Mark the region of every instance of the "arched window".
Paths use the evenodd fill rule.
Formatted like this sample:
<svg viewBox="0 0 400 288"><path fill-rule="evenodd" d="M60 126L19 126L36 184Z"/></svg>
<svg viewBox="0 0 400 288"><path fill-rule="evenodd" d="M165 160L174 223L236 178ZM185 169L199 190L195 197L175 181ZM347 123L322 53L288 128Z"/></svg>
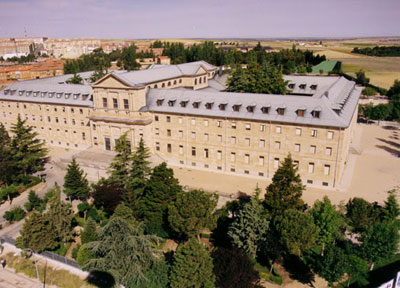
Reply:
<svg viewBox="0 0 400 288"><path fill-rule="evenodd" d="M162 83L162 88L166 87L165 86L165 83Z"/></svg>

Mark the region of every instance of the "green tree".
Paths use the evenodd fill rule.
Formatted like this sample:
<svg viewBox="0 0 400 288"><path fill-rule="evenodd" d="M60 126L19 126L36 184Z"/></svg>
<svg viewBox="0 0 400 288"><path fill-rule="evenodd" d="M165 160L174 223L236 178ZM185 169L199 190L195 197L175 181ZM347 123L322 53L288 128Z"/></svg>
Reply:
<svg viewBox="0 0 400 288"><path fill-rule="evenodd" d="M127 137L127 133L124 133L116 142L115 148L116 154L110 166L109 172L110 176L108 180L112 183L121 187L126 187L126 180L130 170L130 161L132 153L131 150L131 145L130 141L128 141Z"/></svg>
<svg viewBox="0 0 400 288"><path fill-rule="evenodd" d="M302 252L306 251L313 247L315 243L319 233L319 229L314 223L312 216L308 213L293 209L288 209L283 215L278 217L275 221L275 225L280 236L280 240L283 247L285 247L286 251L292 254L300 256Z"/></svg>
<svg viewBox="0 0 400 288"><path fill-rule="evenodd" d="M383 212L383 219L387 221L389 221L396 220L400 214L400 207L395 194L396 190L394 190L388 191L388 195L389 193L387 200L385 201L385 205L382 212Z"/></svg>
<svg viewBox="0 0 400 288"><path fill-rule="evenodd" d="M327 196L325 196L322 201L317 200L314 204L314 206L311 211L311 214L314 220L314 222L319 229L319 233L316 240L317 243L322 246L322 256L324 252L324 248L328 246L333 244L336 240L344 237L344 229L345 223L343 215L336 209L335 205L332 205L331 202Z"/></svg>
<svg viewBox="0 0 400 288"><path fill-rule="evenodd" d="M290 154L289 154L281 164L275 173L272 179L272 183L267 187L264 202L267 208L273 216L282 215L287 209L295 209L304 210L306 205L301 199L302 193L305 188L303 184Z"/></svg>
<svg viewBox="0 0 400 288"><path fill-rule="evenodd" d="M229 248L219 247L212 252L212 256L214 261L214 273L216 277L216 287L231 288L241 287L252 288L259 288L260 278L258 271L254 270L254 264L243 251L235 247Z"/></svg>
<svg viewBox="0 0 400 288"><path fill-rule="evenodd" d="M12 202L13 198L17 197L19 194L18 186L17 186L14 184L7 186L5 185L0 188L0 200L3 201L10 201L10 205Z"/></svg>
<svg viewBox="0 0 400 288"><path fill-rule="evenodd" d="M123 219L129 224L134 226L135 227L139 225L139 223L135 216L134 212L127 206L122 202L122 203L118 205L114 211L114 213L111 218L112 219L118 217Z"/></svg>
<svg viewBox="0 0 400 288"><path fill-rule="evenodd" d="M82 267L86 265L90 260L96 257L96 256L92 251L87 245L82 245L79 249L77 255L77 263Z"/></svg>
<svg viewBox="0 0 400 288"><path fill-rule="evenodd" d="M355 198L350 199L346 205L346 219L347 223L351 226L354 232L361 232L365 230L373 224L379 217L380 212L378 208L362 198L355 197Z"/></svg>
<svg viewBox="0 0 400 288"><path fill-rule="evenodd" d="M138 146L135 152L131 157L131 169L127 181L126 188L126 192L121 196L126 205L130 207L134 212L138 211L140 200L143 194L147 179L151 171L149 166L150 162L149 163L148 159L150 155L149 149L145 145L143 138L141 138Z"/></svg>
<svg viewBox="0 0 400 288"><path fill-rule="evenodd" d="M362 94L366 96L373 96L377 95L377 91L373 88L371 87L367 87L362 90Z"/></svg>
<svg viewBox="0 0 400 288"><path fill-rule="evenodd" d="M137 288L137 284L144 279L144 272L152 266L160 256L160 252L155 247L158 243L159 239L155 236L151 235L145 235L141 234L139 227L134 227L121 218L116 217L110 220L104 227L100 228L97 241L90 242L82 246L87 248L93 254L95 258L89 260L83 268L87 270L98 270L108 272L113 275L116 282L125 286L129 284Z"/></svg>
<svg viewBox="0 0 400 288"><path fill-rule="evenodd" d="M207 228L212 229L216 223L216 217L213 212L217 205L218 198L218 194L207 194L203 191L199 190L192 190L188 192L178 194L175 202L168 207L168 221L172 231L176 233L179 238L187 239L193 237L198 237L202 229Z"/></svg>
<svg viewBox="0 0 400 288"><path fill-rule="evenodd" d="M172 204L176 199L178 194L182 192L182 188L179 184L178 179L174 178L174 174L172 169L167 167L167 165L165 162L155 167L145 187L143 197L141 198L140 209L140 213L144 220L147 234L155 234L161 237L168 237L168 228L167 230L168 223L167 214L168 206Z"/></svg>
<svg viewBox="0 0 400 288"><path fill-rule="evenodd" d="M36 191L31 190L28 195L28 202L24 204L25 209L29 212L33 210L34 209L38 211L40 211L44 210L44 201L38 197L38 195L34 192Z"/></svg>
<svg viewBox="0 0 400 288"><path fill-rule="evenodd" d="M14 169L14 165L12 160L11 147L10 148L11 143L11 139L7 131L2 123L0 123L0 182L0 186L4 183L7 185L11 183L11 179L13 174Z"/></svg>
<svg viewBox="0 0 400 288"><path fill-rule="evenodd" d="M152 264L151 268L147 269L144 273L145 278L139 282L136 286L129 286L131 287L135 287L158 288L169 288L170 286L170 282L169 277L170 267L164 258L157 260L156 262Z"/></svg>
<svg viewBox="0 0 400 288"><path fill-rule="evenodd" d="M55 240L56 236L55 232L52 227L50 219L45 215L35 211L26 219L24 224L20 232L20 236L16 240L15 245L19 248L29 248L36 252L40 252L47 249L53 250L57 247L59 243Z"/></svg>
<svg viewBox="0 0 400 288"><path fill-rule="evenodd" d="M356 73L356 82L361 85L363 86L367 86L370 80L370 79L366 77L365 72L362 70L361 70Z"/></svg>
<svg viewBox="0 0 400 288"><path fill-rule="evenodd" d="M83 80L81 76L78 74L74 73L73 77L70 78L66 80L66 83L71 84L83 84Z"/></svg>
<svg viewBox="0 0 400 288"><path fill-rule="evenodd" d="M98 237L97 235L97 231L96 222L91 218L89 218L85 225L84 229L81 233L81 243L84 244L94 241L96 241Z"/></svg>
<svg viewBox="0 0 400 288"><path fill-rule="evenodd" d="M18 221L22 220L25 216L25 211L21 207L17 206L5 212L3 218L10 222Z"/></svg>
<svg viewBox="0 0 400 288"><path fill-rule="evenodd" d="M11 141L11 153L13 156L13 161L18 172L26 176L27 175L44 169L44 164L46 163L47 149L44 148L44 144L41 140L37 139L37 133L33 131L33 127L26 125L26 120L22 120L18 114L17 123L13 125L11 131L14 135Z"/></svg>
<svg viewBox="0 0 400 288"><path fill-rule="evenodd" d="M140 64L136 61L137 57L136 52L137 47L133 44L131 46L123 48L122 53L122 59L123 69L130 71L133 70L137 70L140 68Z"/></svg>
<svg viewBox="0 0 400 288"><path fill-rule="evenodd" d="M361 247L361 252L364 258L368 260L374 262L378 262L386 260L393 256L397 252L398 248L399 240L399 225L394 221L386 221L373 224L364 231L358 239L362 242Z"/></svg>
<svg viewBox="0 0 400 288"><path fill-rule="evenodd" d="M174 257L174 261L171 272L171 287L178 288L210 288L215 287L215 276L213 272L213 261L207 248L201 243L196 242L193 238L187 242L178 246L176 253Z"/></svg>
<svg viewBox="0 0 400 288"><path fill-rule="evenodd" d="M393 98L392 97L400 95L400 80L395 80L394 83L390 89L388 90L387 95L389 98Z"/></svg>
<svg viewBox="0 0 400 288"><path fill-rule="evenodd" d="M71 201L74 199L86 200L88 198L90 190L89 186L88 181L84 172L80 167L75 158L73 158L67 168L67 172L64 178L64 193L69 197Z"/></svg>
<svg viewBox="0 0 400 288"><path fill-rule="evenodd" d="M349 287L351 282L356 283L360 286L363 286L369 283L366 279L368 274L368 267L367 262L356 255L352 253L347 254L347 259L346 272L348 276L347 283L347 287Z"/></svg>
<svg viewBox="0 0 400 288"><path fill-rule="evenodd" d="M232 244L241 249L253 258L255 258L261 242L265 239L269 228L269 222L265 214L264 209L258 198L260 191L257 187L255 196L251 197L250 202L246 203L235 218L234 222L231 225L228 232L228 236L232 239Z"/></svg>

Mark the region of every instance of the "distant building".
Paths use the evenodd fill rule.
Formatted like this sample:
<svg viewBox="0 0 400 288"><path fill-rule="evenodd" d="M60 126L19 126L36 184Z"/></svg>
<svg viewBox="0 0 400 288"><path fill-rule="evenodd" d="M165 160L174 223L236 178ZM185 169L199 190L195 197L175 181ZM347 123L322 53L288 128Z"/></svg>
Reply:
<svg viewBox="0 0 400 288"><path fill-rule="evenodd" d="M73 75L67 75L38 80L15 82L0 92L0 120L8 130L19 115L31 125L48 146L72 147L78 149L93 148L106 151L115 149L116 140L126 133L133 149L142 137L152 152L172 166L180 166L226 174L246 176L256 179L271 179L280 162L290 153L304 182L311 186L335 187L343 173L348 156L357 117L357 108L361 90L355 83L342 77L286 76L290 95L278 95L223 92L225 88L216 77L218 68L203 61L177 65L152 65L146 70L125 72L119 71L112 72L91 85L69 85L65 81ZM87 84L91 72L79 73Z"/></svg>
<svg viewBox="0 0 400 288"><path fill-rule="evenodd" d="M43 43L44 48L47 52L47 55L57 58L77 58L83 54L90 54L96 49L101 47L101 41L98 39L49 39Z"/></svg>

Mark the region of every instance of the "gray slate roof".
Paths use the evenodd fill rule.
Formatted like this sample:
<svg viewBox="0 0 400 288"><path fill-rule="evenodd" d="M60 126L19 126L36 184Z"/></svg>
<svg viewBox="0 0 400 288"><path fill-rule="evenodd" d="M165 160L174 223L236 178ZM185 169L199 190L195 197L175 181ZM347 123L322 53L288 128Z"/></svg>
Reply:
<svg viewBox="0 0 400 288"><path fill-rule="evenodd" d="M340 127L344 128L349 126L354 112L357 107L358 100L361 93L361 89L355 86L354 82L349 81L342 77L327 77L331 79L310 76L296 79L297 76L292 76L291 81L299 85L306 80L310 83L315 83L320 87L313 96L291 95L281 95L204 91L153 89L149 89L147 96L147 107L143 107L143 111L149 111L226 118L231 118L290 123L318 126ZM297 111L300 109L305 109L304 117L298 116ZM320 114L319 118L313 117L312 112L319 110ZM280 108L285 108L284 115L279 115L277 109ZM268 115L263 113L262 107L269 107ZM340 109L335 109L336 106L343 102L343 99L347 99ZM233 105L241 105L238 112L233 110ZM254 111L250 113L247 109L248 106L254 106ZM181 108L180 101L187 101L186 106ZM206 103L212 103L212 109L206 109ZM219 104L226 104L225 110L220 110ZM199 102L199 108L194 108L193 103ZM157 100L162 100L162 106L157 105Z"/></svg>

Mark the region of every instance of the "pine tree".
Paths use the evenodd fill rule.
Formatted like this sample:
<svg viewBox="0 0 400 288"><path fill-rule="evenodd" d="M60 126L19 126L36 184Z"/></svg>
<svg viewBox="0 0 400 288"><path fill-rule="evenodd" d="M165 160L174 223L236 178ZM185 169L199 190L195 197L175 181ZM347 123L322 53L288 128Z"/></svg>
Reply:
<svg viewBox="0 0 400 288"><path fill-rule="evenodd" d="M172 169L168 168L165 162L154 168L149 180L148 179L140 205L140 213L144 220L146 227L146 232L149 234L155 234L161 237L165 237L168 235L166 230L167 224L167 214L168 206L174 202L177 196L177 194L182 192L182 188L179 184L178 179L174 178L174 174Z"/></svg>
<svg viewBox="0 0 400 288"><path fill-rule="evenodd" d="M40 252L47 249L51 250L56 248L58 245L55 232L52 228L51 221L47 216L38 212L33 212L26 220L20 232L20 236L16 240L15 245L20 248L29 248L36 252Z"/></svg>
<svg viewBox="0 0 400 288"><path fill-rule="evenodd" d="M70 206L65 203L61 200L61 191L60 187L56 183L53 189L53 193L54 193L52 197L49 201L49 205L48 212L45 214L51 222L50 221L50 225L56 236L59 241L63 241L64 243L71 240L73 238L72 236L74 215L72 211Z"/></svg>
<svg viewBox="0 0 400 288"><path fill-rule="evenodd" d="M96 239L99 237L97 236L96 225L95 221L91 218L89 218L85 225L84 229L81 233L81 243L83 244L98 240Z"/></svg>
<svg viewBox="0 0 400 288"><path fill-rule="evenodd" d="M110 176L108 180L112 183L121 187L125 187L126 183L127 175L129 175L130 167L130 160L132 156L131 145L127 138L127 133L125 133L116 141L115 150L117 153L113 160L113 161L110 165L110 171L109 169Z"/></svg>
<svg viewBox="0 0 400 288"><path fill-rule="evenodd" d="M149 174L151 170L149 166L150 162L147 160L150 156L149 150L146 146L142 138L141 138L138 146L135 152L131 157L131 170L129 174L129 178L127 180L126 191L122 197L125 204L131 208L136 213L139 206L139 201L143 194L147 179Z"/></svg>
<svg viewBox="0 0 400 288"><path fill-rule="evenodd" d="M171 287L178 288L185 288L189 287L198 288L210 288L215 287L215 276L213 272L213 261L207 248L201 243L199 243L192 239L185 243L178 246L174 259L174 263L171 272Z"/></svg>
<svg viewBox="0 0 400 288"><path fill-rule="evenodd" d="M273 216L281 215L288 209L297 209L304 210L305 205L302 199L302 193L305 188L302 183L301 179L294 164L290 154L284 160L272 178L272 183L267 187L264 202L267 208Z"/></svg>
<svg viewBox="0 0 400 288"><path fill-rule="evenodd" d="M69 165L68 164L67 172L64 178L64 192L71 200L76 199L85 200L88 198L90 190L89 185L83 170L80 167L75 158L74 157Z"/></svg>
<svg viewBox="0 0 400 288"><path fill-rule="evenodd" d="M389 195L386 201L385 202L385 206L383 210L383 219L388 221L395 220L397 219L400 214L400 207L395 194L395 190L392 190L388 192Z"/></svg>
<svg viewBox="0 0 400 288"><path fill-rule="evenodd" d="M179 238L186 239L194 237L198 237L202 229L207 228L212 229L216 224L216 216L212 214L217 205L218 198L218 194L207 194L203 191L199 190L193 190L188 192L179 193L175 202L168 207L168 222L173 232L176 233Z"/></svg>
<svg viewBox="0 0 400 288"><path fill-rule="evenodd" d="M124 219L127 223L136 227L139 225L139 221L137 220L133 211L127 206L122 202L122 203L118 205L114 211L114 213L111 218L112 219L117 217L120 218ZM150 234L152 233L147 233Z"/></svg>
<svg viewBox="0 0 400 288"><path fill-rule="evenodd" d="M229 229L228 234L232 240L232 244L247 253L251 257L255 258L261 243L266 236L269 228L269 222L264 212L264 209L258 198L260 190L257 188L255 196L251 197L250 202L246 203L235 218Z"/></svg>
<svg viewBox="0 0 400 288"><path fill-rule="evenodd" d="M44 169L44 165L46 161L47 150L44 146L44 143L40 140L36 138L39 133L33 132L33 127L25 125L26 120L22 120L18 114L17 123L13 125L11 131L14 135L11 141L11 152L18 173L22 174L26 176L27 175Z"/></svg>
<svg viewBox="0 0 400 288"><path fill-rule="evenodd" d="M0 123L0 183L11 184L11 180L13 173L14 168L14 164L12 160L12 156L10 148L11 140L11 139L7 131L2 123Z"/></svg>

